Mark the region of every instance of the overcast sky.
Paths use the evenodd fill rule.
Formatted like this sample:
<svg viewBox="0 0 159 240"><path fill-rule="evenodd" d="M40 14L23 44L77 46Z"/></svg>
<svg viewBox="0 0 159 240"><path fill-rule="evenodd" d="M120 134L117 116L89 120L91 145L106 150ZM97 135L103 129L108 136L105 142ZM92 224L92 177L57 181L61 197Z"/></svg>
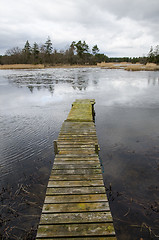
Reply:
<svg viewBox="0 0 159 240"><path fill-rule="evenodd" d="M23 47L27 39L32 45L35 41L40 44L45 42L49 35L55 49L66 49L72 41L85 40L90 47L90 48L97 43L101 53L104 53L110 57L113 56L141 56L148 53L150 46L154 46L159 45L159 0L43 0L0 0L0 54L4 54L6 50L16 46Z"/></svg>

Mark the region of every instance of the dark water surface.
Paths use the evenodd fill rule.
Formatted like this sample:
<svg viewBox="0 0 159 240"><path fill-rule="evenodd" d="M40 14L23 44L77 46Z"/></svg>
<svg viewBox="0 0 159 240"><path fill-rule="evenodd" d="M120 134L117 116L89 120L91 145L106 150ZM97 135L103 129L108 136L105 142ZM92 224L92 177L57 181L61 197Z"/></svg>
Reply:
<svg viewBox="0 0 159 240"><path fill-rule="evenodd" d="M159 239L159 155L159 72L127 72L123 70L113 70L85 68L81 69L55 69L33 70L0 70L0 77L0 200L1 204L0 217L0 239L34 239L45 195L47 183L54 159L53 142L57 137L63 121L67 118L72 102L77 98L95 98L96 126L101 151L100 156L103 166L103 176L114 220L117 236L119 240Z"/></svg>

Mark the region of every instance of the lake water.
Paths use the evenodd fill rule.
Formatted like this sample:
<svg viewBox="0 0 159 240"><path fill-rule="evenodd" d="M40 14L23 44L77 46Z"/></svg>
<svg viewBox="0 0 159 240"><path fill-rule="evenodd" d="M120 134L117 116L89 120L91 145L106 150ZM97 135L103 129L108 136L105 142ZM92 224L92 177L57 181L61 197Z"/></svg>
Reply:
<svg viewBox="0 0 159 240"><path fill-rule="evenodd" d="M96 126L100 147L100 158L102 163L103 177L114 221L117 236L119 240L159 239L159 233L159 159L159 72L129 72L122 70L111 70L95 68L78 68L76 69L53 69L31 70L0 70L0 77L0 199L1 203L0 218L0 239L34 239L45 195L47 183L54 159L53 140L57 139L62 123L67 117L73 101L78 98L93 98L97 101L95 107L96 115Z"/></svg>

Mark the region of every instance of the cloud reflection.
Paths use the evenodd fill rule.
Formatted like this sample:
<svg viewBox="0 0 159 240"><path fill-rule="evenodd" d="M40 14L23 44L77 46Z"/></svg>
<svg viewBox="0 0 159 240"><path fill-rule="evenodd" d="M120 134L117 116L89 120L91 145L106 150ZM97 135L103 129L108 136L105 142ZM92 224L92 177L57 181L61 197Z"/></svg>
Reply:
<svg viewBox="0 0 159 240"><path fill-rule="evenodd" d="M124 107L150 107L159 106L158 91L159 78L157 72L127 72L123 70L90 69L92 68L79 69L59 69L31 70L6 71L2 82L6 81L4 85L8 87L1 86L1 94L0 99L3 103L0 108L3 109L21 107L43 106L43 105L56 103L58 102L69 103L77 98L95 98L97 103L98 104L107 107L115 107L119 106ZM6 85L8 80L9 85Z"/></svg>

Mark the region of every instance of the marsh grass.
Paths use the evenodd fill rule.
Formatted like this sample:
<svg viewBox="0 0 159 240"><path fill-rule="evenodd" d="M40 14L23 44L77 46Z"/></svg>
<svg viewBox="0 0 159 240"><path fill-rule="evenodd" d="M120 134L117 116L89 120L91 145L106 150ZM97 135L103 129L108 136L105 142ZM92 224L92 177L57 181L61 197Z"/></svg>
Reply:
<svg viewBox="0 0 159 240"><path fill-rule="evenodd" d="M152 63L147 63L146 65L140 64L132 64L126 67L125 70L130 71L155 71L159 70L159 65Z"/></svg>
<svg viewBox="0 0 159 240"><path fill-rule="evenodd" d="M0 69L43 69L44 67L44 65L42 64L35 65L31 64L11 64L9 65L0 65Z"/></svg>
<svg viewBox="0 0 159 240"><path fill-rule="evenodd" d="M155 71L159 70L159 65L152 63L147 63L146 65L138 63L134 64L128 63L129 62L113 63L109 63L101 62L103 63L98 63L97 66L102 68L105 69L123 69L129 71Z"/></svg>
<svg viewBox="0 0 159 240"><path fill-rule="evenodd" d="M31 64L9 64L11 65L7 64L9 65L0 65L0 69L37 69L52 68L84 68L97 67L97 65L73 65L65 64L67 65L63 64L49 65L39 64L35 65Z"/></svg>
<svg viewBox="0 0 159 240"><path fill-rule="evenodd" d="M113 63L109 63L101 62L103 63L99 63L96 65L75 65L63 64L49 65L39 64L35 65L31 64L16 64L4 65L0 65L0 70L7 69L35 69L54 68L92 68L97 67L105 69L123 69L129 71L155 71L159 70L159 65L152 63L147 63L146 65L138 63L134 64L128 63L129 62Z"/></svg>

